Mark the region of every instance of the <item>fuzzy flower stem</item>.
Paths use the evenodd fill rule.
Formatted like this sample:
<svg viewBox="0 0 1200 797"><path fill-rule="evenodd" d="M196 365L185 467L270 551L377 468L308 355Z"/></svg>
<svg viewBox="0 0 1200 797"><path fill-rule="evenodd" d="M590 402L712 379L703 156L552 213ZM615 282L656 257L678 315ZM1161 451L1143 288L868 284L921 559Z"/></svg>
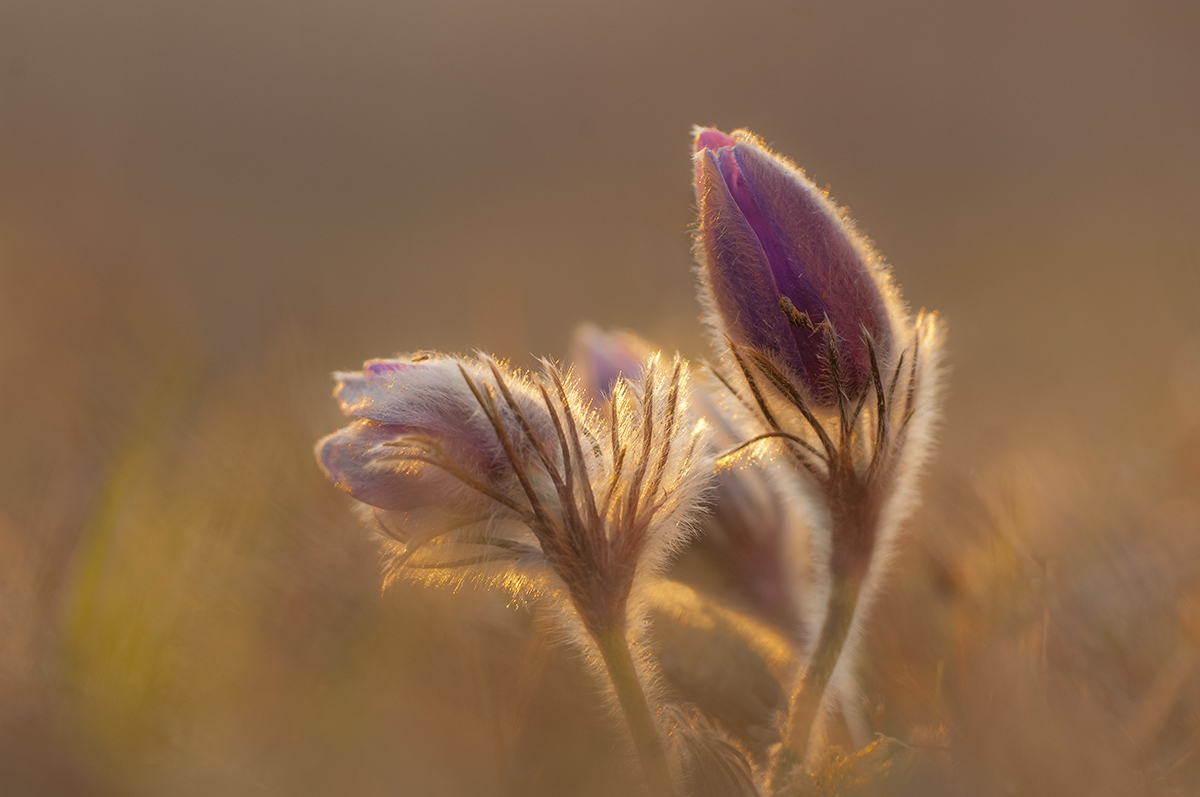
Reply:
<svg viewBox="0 0 1200 797"><path fill-rule="evenodd" d="M659 733L637 675L634 663L623 632L619 626L614 625L593 635L605 663L622 709L651 795L655 797L673 797L674 791L669 766Z"/></svg>
<svg viewBox="0 0 1200 797"><path fill-rule="evenodd" d="M809 664L791 700L788 721L784 737L784 744L771 775L771 788L773 792L778 789L795 766L804 762L807 752L811 733L827 687L838 662L851 627L862 583L859 578L833 575L826 615L817 644Z"/></svg>

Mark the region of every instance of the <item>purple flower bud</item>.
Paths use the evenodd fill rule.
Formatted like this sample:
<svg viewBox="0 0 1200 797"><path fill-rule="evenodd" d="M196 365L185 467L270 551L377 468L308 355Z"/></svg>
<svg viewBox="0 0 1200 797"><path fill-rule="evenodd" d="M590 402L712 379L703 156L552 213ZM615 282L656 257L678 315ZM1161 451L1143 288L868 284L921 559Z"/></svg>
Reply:
<svg viewBox="0 0 1200 797"><path fill-rule="evenodd" d="M572 356L584 395L594 403L605 401L611 396L614 387L619 378L634 379L639 375L646 359L654 351L654 347L632 332L622 331L606 332L591 323L576 328L572 342Z"/></svg>
<svg viewBox="0 0 1200 797"><path fill-rule="evenodd" d="M822 191L786 160L769 152L755 136L741 129L730 136L713 129L699 129L696 135L696 186L700 210L699 249L719 328L733 343L758 350L794 372L802 380L815 404L830 406L837 401L827 356L826 320L837 334L842 389L852 397L866 388L870 380L870 364L864 332L869 334L881 351L886 351L891 332L888 311L879 281L866 262L870 252Z"/></svg>

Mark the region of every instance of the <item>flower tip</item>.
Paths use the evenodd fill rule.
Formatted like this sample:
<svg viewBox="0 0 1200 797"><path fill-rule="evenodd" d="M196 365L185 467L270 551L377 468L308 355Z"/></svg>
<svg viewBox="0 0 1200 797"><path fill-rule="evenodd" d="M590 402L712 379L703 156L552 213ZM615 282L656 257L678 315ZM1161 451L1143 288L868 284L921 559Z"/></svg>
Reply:
<svg viewBox="0 0 1200 797"><path fill-rule="evenodd" d="M737 143L732 137L714 128L696 127L694 143L696 153L706 150L715 150L725 147L733 146Z"/></svg>

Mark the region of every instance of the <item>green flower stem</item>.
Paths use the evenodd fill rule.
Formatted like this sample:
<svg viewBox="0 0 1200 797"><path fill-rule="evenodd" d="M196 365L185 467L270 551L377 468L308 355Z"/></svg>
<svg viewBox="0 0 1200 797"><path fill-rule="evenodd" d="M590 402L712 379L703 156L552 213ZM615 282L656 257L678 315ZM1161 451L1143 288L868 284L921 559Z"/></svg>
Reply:
<svg viewBox="0 0 1200 797"><path fill-rule="evenodd" d="M798 687L792 696L783 747L778 756L771 775L771 791L777 790L795 766L804 762L807 754L811 733L827 687L839 659L851 627L861 586L860 579L835 576L832 582L826 615L816 648Z"/></svg>
<svg viewBox="0 0 1200 797"><path fill-rule="evenodd" d="M634 663L622 629L614 627L593 635L605 663L625 717L651 794L655 797L675 797L670 769L659 733L637 675Z"/></svg>

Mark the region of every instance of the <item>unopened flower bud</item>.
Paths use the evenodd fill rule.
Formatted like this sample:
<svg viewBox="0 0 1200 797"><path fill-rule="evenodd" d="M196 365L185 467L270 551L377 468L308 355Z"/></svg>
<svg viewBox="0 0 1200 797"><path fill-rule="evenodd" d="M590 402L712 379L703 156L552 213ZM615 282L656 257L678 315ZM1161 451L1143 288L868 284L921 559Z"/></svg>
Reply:
<svg viewBox="0 0 1200 797"><path fill-rule="evenodd" d="M735 344L752 348L770 357L802 379L815 405L832 406L836 401L833 370L829 361L829 336L835 336L840 387L849 395L857 395L869 385L871 366L865 335L870 335L877 347L886 347L891 331L882 277L867 263L873 256L833 203L793 164L767 150L760 140L743 129L728 135L712 129L699 129L696 135L696 187L700 211L698 247L717 327Z"/></svg>
<svg viewBox="0 0 1200 797"><path fill-rule="evenodd" d="M683 698L700 706L709 715L719 720L757 755L765 755L768 746L778 741L777 715L787 708L787 696L781 684L793 674L792 641L757 620L720 604L682 583L664 580L656 584L647 594L651 626L658 644L658 658L668 682Z"/></svg>
<svg viewBox="0 0 1200 797"><path fill-rule="evenodd" d="M649 343L634 333L622 330L607 332L592 324L583 324L575 330L572 342L572 356L583 392L594 404L607 400L619 378L623 377L632 379L638 375L646 359L655 349Z"/></svg>

